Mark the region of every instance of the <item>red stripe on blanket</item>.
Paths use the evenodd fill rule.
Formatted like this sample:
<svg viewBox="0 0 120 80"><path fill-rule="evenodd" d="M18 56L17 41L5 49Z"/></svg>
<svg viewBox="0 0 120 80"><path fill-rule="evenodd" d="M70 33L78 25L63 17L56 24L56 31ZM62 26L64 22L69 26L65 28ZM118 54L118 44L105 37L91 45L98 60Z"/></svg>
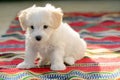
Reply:
<svg viewBox="0 0 120 80"><path fill-rule="evenodd" d="M77 61L76 64L85 63L100 63L98 62L102 63L115 62L119 62L120 60L120 58L95 58L97 59L93 58L95 59L91 58L84 58L82 59ZM5 65L16 65L24 60L22 59L15 59L11 61L0 61L0 66Z"/></svg>
<svg viewBox="0 0 120 80"><path fill-rule="evenodd" d="M0 61L0 66L12 65L16 65L23 61L22 59L15 59L11 61L10 60L8 61Z"/></svg>
<svg viewBox="0 0 120 80"><path fill-rule="evenodd" d="M89 37L83 39L88 40L99 41L120 41L120 37L116 36L107 36L103 38L87 38Z"/></svg>
<svg viewBox="0 0 120 80"><path fill-rule="evenodd" d="M6 40L8 41L0 42L0 45L4 45L11 44L25 44L25 41L23 41L17 40L19 41L15 40Z"/></svg>
<svg viewBox="0 0 120 80"><path fill-rule="evenodd" d="M120 44L118 45L102 45L98 44L100 45L96 44L98 45L94 44L86 44L88 45L87 48L98 49L102 48L111 49L120 48Z"/></svg>
<svg viewBox="0 0 120 80"><path fill-rule="evenodd" d="M105 72L109 71L110 71L110 72L115 70L119 68L120 66L105 66L99 67L101 66L97 67L99 66L95 67L67 67L67 69L66 70L58 71L56 72L60 73L58 72L66 73L71 71L76 70L87 72L99 72L100 71L104 72L107 71ZM0 72L8 73L9 74L13 74L22 72L26 71L30 71L37 74L38 73L42 74L42 73L46 74L44 73L55 72L57 71L51 71L49 67L47 68L37 68L27 69L29 70L25 69L24 70L22 69L13 68L7 69L1 69Z"/></svg>

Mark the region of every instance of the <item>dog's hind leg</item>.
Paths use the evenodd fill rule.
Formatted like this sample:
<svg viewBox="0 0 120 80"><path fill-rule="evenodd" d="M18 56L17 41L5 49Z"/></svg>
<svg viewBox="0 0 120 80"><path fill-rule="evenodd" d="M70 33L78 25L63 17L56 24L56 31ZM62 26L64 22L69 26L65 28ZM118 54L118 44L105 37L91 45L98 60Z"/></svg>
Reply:
<svg viewBox="0 0 120 80"><path fill-rule="evenodd" d="M69 65L73 65L75 63L75 59L72 57L65 57L64 60L65 63Z"/></svg>

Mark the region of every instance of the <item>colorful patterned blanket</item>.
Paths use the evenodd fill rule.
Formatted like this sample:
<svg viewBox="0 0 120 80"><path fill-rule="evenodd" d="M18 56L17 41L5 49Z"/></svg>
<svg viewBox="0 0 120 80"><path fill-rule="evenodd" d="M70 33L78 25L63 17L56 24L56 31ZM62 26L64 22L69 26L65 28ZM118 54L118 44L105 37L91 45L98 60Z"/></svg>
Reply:
<svg viewBox="0 0 120 80"><path fill-rule="evenodd" d="M0 39L0 80L120 80L120 12L99 13L84 13L76 12L72 12L70 13L65 13L64 18L64 22L65 22L69 23L74 30L75 30L82 35L80 36L85 39L87 43L87 50L86 55L82 60L78 60L73 66L67 66L67 69L63 71L52 71L49 69L49 65L43 67L30 69L28 70L22 70L15 68L17 64L23 61L25 46L24 38L25 40L24 33L25 33L21 28L19 24L18 18L15 18L12 22L9 28L6 32ZM37 64L37 59L36 62Z"/></svg>

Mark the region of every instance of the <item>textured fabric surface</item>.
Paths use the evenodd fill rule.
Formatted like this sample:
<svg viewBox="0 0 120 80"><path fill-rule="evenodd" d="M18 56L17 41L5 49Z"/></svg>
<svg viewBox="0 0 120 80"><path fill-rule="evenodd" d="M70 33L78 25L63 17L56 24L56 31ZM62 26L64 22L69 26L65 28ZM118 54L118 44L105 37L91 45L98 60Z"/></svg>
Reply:
<svg viewBox="0 0 120 80"><path fill-rule="evenodd" d="M66 22L76 31L81 34L80 37L84 38L87 43L87 48L86 55L82 60L78 60L73 66L67 66L67 69L63 71L52 71L48 68L51 66L47 65L39 68L35 68L27 70L22 70L15 68L17 64L23 61L23 59L25 51L25 38L24 33L25 33L21 28L19 24L18 18L16 18L12 21L10 26L8 30L7 29L6 34L2 35L2 37L0 40L0 80L119 80L120 78L120 12L99 13L84 13L76 12L72 12L70 13L65 13L64 18L64 22ZM36 60L36 65L38 61L39 60Z"/></svg>

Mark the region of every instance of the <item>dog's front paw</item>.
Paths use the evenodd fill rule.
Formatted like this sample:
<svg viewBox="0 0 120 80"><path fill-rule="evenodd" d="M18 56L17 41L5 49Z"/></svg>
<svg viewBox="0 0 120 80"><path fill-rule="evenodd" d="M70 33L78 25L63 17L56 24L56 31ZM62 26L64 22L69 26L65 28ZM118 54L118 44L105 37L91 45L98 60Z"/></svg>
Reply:
<svg viewBox="0 0 120 80"><path fill-rule="evenodd" d="M53 64L55 65L51 65L51 70L65 70L66 68L67 67L63 64Z"/></svg>
<svg viewBox="0 0 120 80"><path fill-rule="evenodd" d="M36 67L35 66L35 64L30 64L23 62L19 64L18 63L17 68L24 69L28 69Z"/></svg>

